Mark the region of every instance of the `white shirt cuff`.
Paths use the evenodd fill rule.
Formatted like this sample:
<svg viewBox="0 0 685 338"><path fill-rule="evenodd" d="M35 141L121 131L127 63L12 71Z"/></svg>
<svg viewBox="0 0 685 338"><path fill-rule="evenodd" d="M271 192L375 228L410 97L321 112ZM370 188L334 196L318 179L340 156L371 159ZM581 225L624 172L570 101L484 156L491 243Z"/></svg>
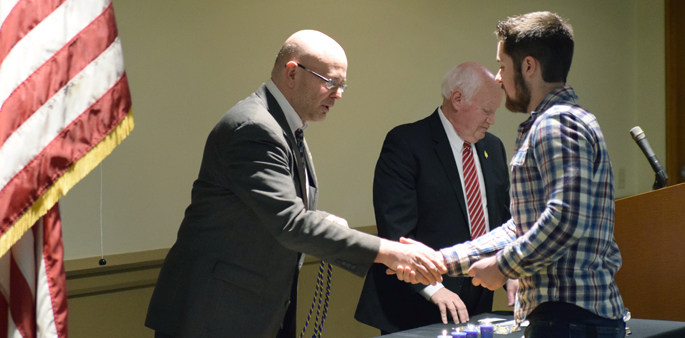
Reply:
<svg viewBox="0 0 685 338"><path fill-rule="evenodd" d="M437 283L436 285L429 285L423 289L418 292L422 295L423 295L425 299L430 301L430 300L433 294L444 287L445 286L441 283Z"/></svg>

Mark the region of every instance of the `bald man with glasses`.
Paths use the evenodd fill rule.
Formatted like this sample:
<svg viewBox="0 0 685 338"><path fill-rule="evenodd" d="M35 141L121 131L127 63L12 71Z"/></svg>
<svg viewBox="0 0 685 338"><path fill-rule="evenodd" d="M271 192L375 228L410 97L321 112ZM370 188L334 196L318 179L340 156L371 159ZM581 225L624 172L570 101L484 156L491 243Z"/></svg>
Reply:
<svg viewBox="0 0 685 338"><path fill-rule="evenodd" d="M307 30L297 32L287 39L278 55L269 80L252 95L237 104L224 114L207 139L199 175L193 186L191 204L187 209L175 243L166 257L150 303L145 325L155 331L155 337L204 337L281 337L294 338L298 275L306 252L361 277L375 261L391 267L409 264L425 284L436 283L446 271L440 254L421 244L402 244L373 236L348 228L345 219L316 209L319 188L313 164L303 134L309 122L322 121L346 89L347 60L344 51L333 39L318 31Z"/></svg>

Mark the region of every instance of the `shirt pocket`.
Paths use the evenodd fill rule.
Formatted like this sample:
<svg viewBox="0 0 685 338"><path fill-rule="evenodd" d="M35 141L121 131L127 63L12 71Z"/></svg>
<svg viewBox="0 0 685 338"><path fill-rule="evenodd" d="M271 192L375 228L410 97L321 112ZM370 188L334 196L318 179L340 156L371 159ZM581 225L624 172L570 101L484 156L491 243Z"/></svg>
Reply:
<svg viewBox="0 0 685 338"><path fill-rule="evenodd" d="M527 155L529 149L528 145L523 147L519 148L512 158L510 165L512 168L516 167L520 167L524 165L525 164Z"/></svg>

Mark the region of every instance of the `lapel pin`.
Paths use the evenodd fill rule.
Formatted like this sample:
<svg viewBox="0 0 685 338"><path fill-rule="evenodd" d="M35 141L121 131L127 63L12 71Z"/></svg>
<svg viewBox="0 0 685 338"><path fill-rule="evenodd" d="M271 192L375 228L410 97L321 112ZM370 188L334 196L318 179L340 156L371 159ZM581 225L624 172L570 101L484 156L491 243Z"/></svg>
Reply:
<svg viewBox="0 0 685 338"><path fill-rule="evenodd" d="M487 151L484 151L485 158L487 159L488 158L488 154Z"/></svg>

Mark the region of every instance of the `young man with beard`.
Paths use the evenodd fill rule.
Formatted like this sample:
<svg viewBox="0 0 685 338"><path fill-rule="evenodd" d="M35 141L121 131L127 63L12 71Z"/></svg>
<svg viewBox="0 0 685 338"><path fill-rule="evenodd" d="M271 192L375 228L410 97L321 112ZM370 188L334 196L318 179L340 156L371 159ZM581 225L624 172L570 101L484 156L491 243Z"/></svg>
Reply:
<svg viewBox="0 0 685 338"><path fill-rule="evenodd" d="M519 286L515 307L515 319L519 323L528 318L530 323L525 332L526 338L569 337L625 337L625 324L622 319L625 310L614 276L621 265L621 256L614 238L614 183L611 165L603 135L595 116L579 106L573 89L565 84L572 58L574 42L572 28L554 13L536 12L508 19L498 24L496 34L498 38L497 58L500 68L496 78L505 91L506 107L513 112L527 113L531 116L519 126L515 152L510 164L511 182L511 219L500 227L473 241L441 250L447 264L449 275L471 275L474 284L493 290L499 288L510 278L519 279ZM399 270L398 279L413 281L411 270Z"/></svg>

